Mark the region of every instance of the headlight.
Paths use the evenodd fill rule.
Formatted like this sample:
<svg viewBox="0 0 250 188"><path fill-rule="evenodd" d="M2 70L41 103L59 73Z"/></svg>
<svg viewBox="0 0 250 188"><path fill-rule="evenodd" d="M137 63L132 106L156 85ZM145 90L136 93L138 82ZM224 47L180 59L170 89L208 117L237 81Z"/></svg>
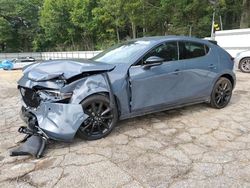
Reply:
<svg viewBox="0 0 250 188"><path fill-rule="evenodd" d="M47 101L59 101L63 100L70 99L73 93L72 92L64 93L59 92L61 91L55 90L41 90L37 92L41 99Z"/></svg>
<svg viewBox="0 0 250 188"><path fill-rule="evenodd" d="M62 79L57 80L55 81L58 86L63 87L65 85L66 81Z"/></svg>

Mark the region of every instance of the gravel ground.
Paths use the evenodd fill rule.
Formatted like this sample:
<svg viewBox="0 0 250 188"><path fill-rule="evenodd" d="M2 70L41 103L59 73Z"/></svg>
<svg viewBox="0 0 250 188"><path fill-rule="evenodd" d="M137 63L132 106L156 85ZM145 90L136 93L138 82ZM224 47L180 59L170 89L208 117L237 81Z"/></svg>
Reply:
<svg viewBox="0 0 250 188"><path fill-rule="evenodd" d="M244 187L250 187L250 83L250 74L237 73L237 85L229 106L220 110L213 109L204 104L196 105L179 109L149 115L120 122L113 132L107 138L96 141L83 141L77 138L71 143L60 143L56 142L49 144L43 159L35 159L29 156L15 157L9 157L9 152L23 136L17 132L18 127L24 124L18 115L20 108L20 102L16 86L16 82L21 75L21 71L0 71L0 187L106 187L126 187L130 188L139 187Z"/></svg>

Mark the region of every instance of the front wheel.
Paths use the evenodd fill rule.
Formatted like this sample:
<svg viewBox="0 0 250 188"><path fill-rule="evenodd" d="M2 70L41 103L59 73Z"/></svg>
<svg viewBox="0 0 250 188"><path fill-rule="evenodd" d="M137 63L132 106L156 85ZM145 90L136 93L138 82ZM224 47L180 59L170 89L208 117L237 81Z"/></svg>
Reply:
<svg viewBox="0 0 250 188"><path fill-rule="evenodd" d="M239 67L242 72L246 73L250 73L250 58L245 58L241 60L239 64Z"/></svg>
<svg viewBox="0 0 250 188"><path fill-rule="evenodd" d="M212 92L211 97L210 105L214 108L220 109L225 107L226 106L227 106L230 101L232 95L232 91L233 89L232 84L230 80L224 77L221 77L215 84Z"/></svg>
<svg viewBox="0 0 250 188"><path fill-rule="evenodd" d="M112 131L116 124L118 119L118 115L116 107L112 107L111 108L109 99L107 96L96 94L98 95L93 95L81 102L84 112L85 113L89 116L83 123L80 127L78 131L78 135L82 138L88 140L96 140L102 138L106 136Z"/></svg>

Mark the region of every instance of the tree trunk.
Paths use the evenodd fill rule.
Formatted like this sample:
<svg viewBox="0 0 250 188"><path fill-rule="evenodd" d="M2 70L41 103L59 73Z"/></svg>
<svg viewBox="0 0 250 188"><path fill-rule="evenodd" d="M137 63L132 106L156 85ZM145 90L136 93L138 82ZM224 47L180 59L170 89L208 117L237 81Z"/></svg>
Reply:
<svg viewBox="0 0 250 188"><path fill-rule="evenodd" d="M118 26L116 26L116 30L117 40L118 44L120 41L119 30Z"/></svg>
<svg viewBox="0 0 250 188"><path fill-rule="evenodd" d="M243 3L242 10L243 8L241 16L240 28L246 28L250 27L250 1L248 0L243 0Z"/></svg>
<svg viewBox="0 0 250 188"><path fill-rule="evenodd" d="M76 50L74 41L73 37L71 37L71 41L73 50Z"/></svg>
<svg viewBox="0 0 250 188"><path fill-rule="evenodd" d="M143 0L143 37L145 37L146 33L145 20L145 5Z"/></svg>
<svg viewBox="0 0 250 188"><path fill-rule="evenodd" d="M143 27L143 37L147 36L146 35L146 29L147 28Z"/></svg>
<svg viewBox="0 0 250 188"><path fill-rule="evenodd" d="M136 26L134 22L132 20L131 24L132 28L132 31L133 39L137 38L136 37Z"/></svg>
<svg viewBox="0 0 250 188"><path fill-rule="evenodd" d="M5 46L3 42L1 45L0 43L1 48L1 52L4 52L5 48Z"/></svg>

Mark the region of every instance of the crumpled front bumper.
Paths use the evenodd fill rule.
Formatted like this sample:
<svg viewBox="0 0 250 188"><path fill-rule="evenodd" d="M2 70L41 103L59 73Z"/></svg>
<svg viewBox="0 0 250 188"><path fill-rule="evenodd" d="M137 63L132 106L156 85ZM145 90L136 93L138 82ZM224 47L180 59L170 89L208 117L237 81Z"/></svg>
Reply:
<svg viewBox="0 0 250 188"><path fill-rule="evenodd" d="M22 107L21 114L22 119L27 123L30 129L33 129L36 125L45 134L48 138L56 140L67 141L71 141L74 137L77 131L81 125L88 117L84 112L80 104L70 104L56 103L42 102L39 107L35 108Z"/></svg>
<svg viewBox="0 0 250 188"><path fill-rule="evenodd" d="M71 83L71 82L66 85L63 84L57 80L50 80L42 82L38 81L30 80L27 72L18 82L18 88L22 97L23 105L21 112L22 119L27 123L27 127L20 127L18 132L26 134L25 138L20 142L24 143L13 149L10 153L11 156L24 155L32 155L38 158L42 157L46 144L49 139L63 141L67 142L73 140L76 133L79 128L88 117L88 115L84 113L81 103L85 98L95 93L106 92L111 92L109 79L107 73L91 75L80 79ZM37 91L41 91L48 88L51 90L55 90L61 93L73 93L72 97L68 100L59 100L54 97L40 95ZM113 95L110 95L110 101L111 105L114 104Z"/></svg>
<svg viewBox="0 0 250 188"><path fill-rule="evenodd" d="M82 124L84 120L89 117L84 113L81 104L71 104L53 103L49 103L43 102L36 108L30 108L23 106L21 109L21 116L23 120L27 123L27 127L24 126L19 128L18 132L26 134L25 138L19 143L24 143L10 151L10 156L27 155L32 155L37 158L42 157L48 140L49 139L65 141L71 141L74 137L77 131Z"/></svg>

